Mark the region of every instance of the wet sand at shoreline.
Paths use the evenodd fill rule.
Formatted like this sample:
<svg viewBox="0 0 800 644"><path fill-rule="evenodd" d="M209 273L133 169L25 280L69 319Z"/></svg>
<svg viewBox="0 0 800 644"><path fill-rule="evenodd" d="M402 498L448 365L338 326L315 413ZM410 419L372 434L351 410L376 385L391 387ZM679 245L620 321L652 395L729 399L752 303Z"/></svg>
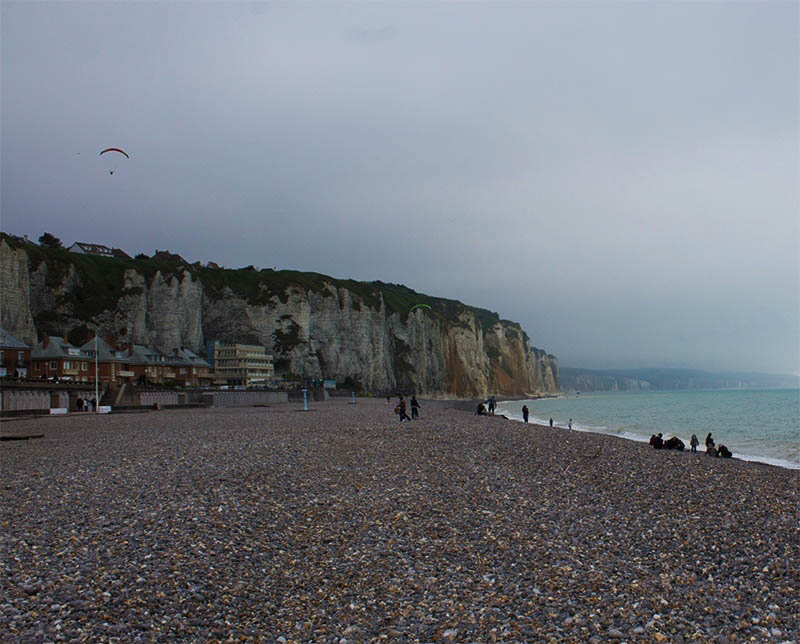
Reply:
<svg viewBox="0 0 800 644"><path fill-rule="evenodd" d="M800 635L800 472L756 463L661 451L619 438L530 425L455 409L456 403L421 400L422 419L400 425L385 398L315 402L308 413L295 403L270 407L174 411L14 421L15 431L43 431L42 440L2 442L3 563L0 639L26 641L78 640L159 641L229 639L353 642L383 638L393 641L672 641L797 641Z"/></svg>

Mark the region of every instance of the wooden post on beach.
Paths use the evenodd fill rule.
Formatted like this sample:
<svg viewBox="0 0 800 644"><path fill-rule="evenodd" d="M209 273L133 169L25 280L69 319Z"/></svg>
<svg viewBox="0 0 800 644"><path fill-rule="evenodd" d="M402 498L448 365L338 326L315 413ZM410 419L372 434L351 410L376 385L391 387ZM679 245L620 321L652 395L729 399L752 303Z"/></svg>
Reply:
<svg viewBox="0 0 800 644"><path fill-rule="evenodd" d="M94 330L96 331L95 338L95 402L95 409L98 414L99 412L100 403L99 394L99 388L98 365L98 344L97 329Z"/></svg>
<svg viewBox="0 0 800 644"><path fill-rule="evenodd" d="M304 411L308 411L308 406L307 395L308 391L307 389L303 389L303 391Z"/></svg>

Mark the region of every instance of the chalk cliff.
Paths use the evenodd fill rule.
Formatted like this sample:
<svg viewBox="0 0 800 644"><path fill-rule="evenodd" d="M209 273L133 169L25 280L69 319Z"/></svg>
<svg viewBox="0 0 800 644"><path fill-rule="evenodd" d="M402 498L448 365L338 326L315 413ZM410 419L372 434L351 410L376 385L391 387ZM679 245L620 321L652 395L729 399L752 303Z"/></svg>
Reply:
<svg viewBox="0 0 800 644"><path fill-rule="evenodd" d="M346 381L370 391L415 390L431 397L480 397L492 393L503 396L558 392L559 386L557 358L533 347L519 324L500 319L498 315L451 300L419 294L401 285L344 281L318 274L289 271L207 268L179 261L110 259L81 255L25 244L4 235L0 239L0 283L2 299L0 323L9 332L32 344L40 334L68 335L71 341L82 344L96 326L102 335L117 341L151 345L165 352L182 345L204 355L207 342L212 339L262 344L270 348L280 371L305 376ZM410 309L420 301L431 307Z"/></svg>

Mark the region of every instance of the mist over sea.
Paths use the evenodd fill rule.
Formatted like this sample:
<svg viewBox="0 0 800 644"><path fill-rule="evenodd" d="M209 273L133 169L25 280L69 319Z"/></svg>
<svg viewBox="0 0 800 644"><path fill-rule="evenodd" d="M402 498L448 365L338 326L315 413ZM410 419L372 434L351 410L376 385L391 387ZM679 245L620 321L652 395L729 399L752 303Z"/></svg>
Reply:
<svg viewBox="0 0 800 644"><path fill-rule="evenodd" d="M732 451L735 458L758 461L800 470L800 389L704 390L641 392L609 392L566 395L558 398L499 402L497 412L515 420L522 420L521 408L526 403L530 410L530 422L548 424L551 416L557 426L566 427L571 417L574 430L596 432L647 442L653 433L663 432L664 437L677 436L689 447L689 439L694 432L700 440L700 451L704 451L704 438L710 431L717 445L724 444Z"/></svg>

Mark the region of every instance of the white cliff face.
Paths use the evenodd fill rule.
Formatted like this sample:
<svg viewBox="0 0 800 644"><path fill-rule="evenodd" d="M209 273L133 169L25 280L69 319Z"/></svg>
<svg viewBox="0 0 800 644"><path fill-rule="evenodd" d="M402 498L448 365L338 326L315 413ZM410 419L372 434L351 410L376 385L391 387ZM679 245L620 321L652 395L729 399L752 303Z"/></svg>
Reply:
<svg viewBox="0 0 800 644"><path fill-rule="evenodd" d="M201 283L193 279L192 274L185 270L180 277L162 275L159 271L148 283L143 275L134 270L127 270L124 274L124 285L122 293L114 308L95 316L93 323L98 325L102 333L117 340L155 347L168 353L174 348L184 346L198 352L202 344L202 306L203 288Z"/></svg>
<svg viewBox="0 0 800 644"><path fill-rule="evenodd" d="M11 333L27 328L28 337L35 336L32 319L63 318L66 332L87 323L98 326L101 334L119 341L153 346L166 353L181 345L204 355L207 340L263 344L270 349L280 370L307 377L349 380L370 391L387 392L401 389L435 397L483 397L487 395L522 395L559 391L556 359L532 347L518 324L498 321L485 330L474 313L466 307L447 317L435 310L419 309L405 315L389 312L383 302L371 305L348 289L328 283L316 291L293 285L261 304L250 303L227 287L212 292L187 269L177 276L157 273L149 279L134 269L125 270L121 294L109 307L89 320L76 320L74 303L85 288L74 269L62 271L55 289L45 261L29 277L23 251L2 252L2 285L14 284L8 312L4 306L3 323Z"/></svg>
<svg viewBox="0 0 800 644"><path fill-rule="evenodd" d="M202 327L202 310L203 288L200 282L194 280L189 272L185 271L180 279L174 276L167 278L158 273L151 282L148 297L148 312L147 327L153 334L152 344L161 348L190 347L194 351L200 350L203 338Z"/></svg>
<svg viewBox="0 0 800 644"><path fill-rule="evenodd" d="M316 378L329 377L343 380L349 376L367 389L383 389L391 387L394 381L390 339L383 310L372 309L360 303L354 305L351 292L330 287L323 293L307 292L298 288L290 289L285 302L274 296L267 305L259 306L251 305L229 292L221 299L206 298L204 309L207 337L259 343L268 347L275 357L284 361L288 370L297 375Z"/></svg>
<svg viewBox="0 0 800 644"><path fill-rule="evenodd" d="M313 378L331 377L341 381L351 378L364 388L373 391L414 390L432 396L482 397L489 393L522 395L558 390L551 378L548 389L537 385L531 375L540 373L540 360L530 356L520 328L497 323L493 342L503 362L491 360L486 351L483 332L474 315L465 309L454 324L433 313L419 309L405 317L398 314L386 314L385 307L370 308L349 291L331 286L324 293L291 290L285 303L275 296L266 306L252 306L229 292L220 300L207 299L204 306L206 336L234 338L244 342L257 342L268 346L275 357L284 359L292 373ZM507 334L515 341L510 344Z"/></svg>
<svg viewBox="0 0 800 644"><path fill-rule="evenodd" d="M3 239L0 243L0 274L2 278L0 293L0 324L5 330L24 342L31 344L36 343L36 331L31 311L30 294L30 279L27 254L24 250L11 248Z"/></svg>

